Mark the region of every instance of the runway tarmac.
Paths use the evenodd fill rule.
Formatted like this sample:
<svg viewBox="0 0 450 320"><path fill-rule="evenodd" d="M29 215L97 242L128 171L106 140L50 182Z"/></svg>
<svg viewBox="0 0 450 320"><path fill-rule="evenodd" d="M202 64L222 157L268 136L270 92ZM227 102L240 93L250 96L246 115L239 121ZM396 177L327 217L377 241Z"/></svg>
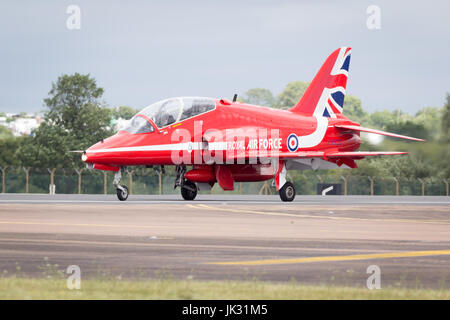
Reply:
<svg viewBox="0 0 450 320"><path fill-rule="evenodd" d="M57 194L51 196L47 194L0 194L0 203L70 203L83 204L87 203L128 204L175 204L186 203L179 195L131 195L126 202L119 202L116 195L91 194L92 195L64 194ZM283 205L288 205L298 203L305 205L330 204L340 205L341 204L365 204L388 205L392 204L399 205L412 203L416 205L450 205L450 198L443 196L336 196L311 196L297 195L293 203L283 203ZM260 205L263 204L282 204L278 195L259 195L211 194L199 194L195 200L195 203L211 203L215 202L236 204L241 203Z"/></svg>
<svg viewBox="0 0 450 320"><path fill-rule="evenodd" d="M224 279L282 281L295 281L307 284L332 284L364 287L368 278L367 267L374 264L380 267L382 286L450 288L450 201L448 197L382 196L298 196L294 203L282 203L277 196L201 195L197 200L189 202L180 200L181 196L132 196L125 202L118 201L114 195L43 195L1 194L0 199L0 271L6 275L25 274L32 276L45 276L52 265L64 270L68 265L79 265L83 277L111 276L124 278L167 277L186 279Z"/></svg>

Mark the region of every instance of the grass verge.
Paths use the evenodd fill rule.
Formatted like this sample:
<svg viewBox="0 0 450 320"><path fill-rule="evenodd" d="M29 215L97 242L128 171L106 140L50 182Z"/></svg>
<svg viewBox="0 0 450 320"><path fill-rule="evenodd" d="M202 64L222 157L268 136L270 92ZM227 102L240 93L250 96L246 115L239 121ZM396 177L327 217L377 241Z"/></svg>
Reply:
<svg viewBox="0 0 450 320"><path fill-rule="evenodd" d="M2 277L0 281L0 299L222 299L296 299L429 299L450 299L450 290L415 289L393 288L385 288L378 290L370 290L363 288L358 288L334 286L308 286L293 282L285 283L276 283L257 281L208 281L186 280L147 280L139 281L117 280L99 280L91 279L82 281L80 290L68 290L66 284L66 280L53 278L49 279L43 279L8 277Z"/></svg>

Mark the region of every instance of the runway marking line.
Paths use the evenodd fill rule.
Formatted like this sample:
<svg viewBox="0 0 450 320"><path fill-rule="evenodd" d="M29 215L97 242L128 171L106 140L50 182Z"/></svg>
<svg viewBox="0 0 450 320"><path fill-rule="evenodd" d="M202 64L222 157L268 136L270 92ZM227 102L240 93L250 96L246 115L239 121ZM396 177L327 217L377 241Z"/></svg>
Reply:
<svg viewBox="0 0 450 320"><path fill-rule="evenodd" d="M238 209L215 207L203 204L197 204L196 208L231 212L242 213L256 214L260 215L279 216L283 216L301 218L323 219L336 220L364 221L370 221L393 222L411 223L432 224L446 224L450 225L450 221L440 220L424 220L402 219L375 219L363 218L341 217L319 216L313 215L297 214L276 212L264 211L260 211L245 209ZM192 205L188 206L196 207Z"/></svg>
<svg viewBox="0 0 450 320"><path fill-rule="evenodd" d="M308 257L303 258L281 259L273 259L261 260L245 261L223 262L209 262L204 264L219 265L237 265L246 266L267 265L290 264L312 263L317 262L333 262L348 261L363 260L378 259L397 258L420 257L431 256L446 255L450 255L450 250L435 250L433 251L415 251L391 253L360 254L356 255L338 256L330 256Z"/></svg>
<svg viewBox="0 0 450 320"><path fill-rule="evenodd" d="M236 249L243 250L241 249L258 250L267 250L268 246L254 246L246 245L242 246L236 245L208 244L186 244L174 243L160 242L160 240L173 240L176 238L168 237L157 237L155 240L148 237L151 242L127 242L105 241L80 240L60 239L56 240L52 239L38 239L16 238L0 238L0 243L5 244L29 243L37 245L47 244L60 245L86 245L84 246L93 245L103 246L148 247L169 247L177 248L181 247L186 248L226 249ZM280 251L295 251L299 250L306 251L328 251L333 250L350 252L360 251L356 249L345 249L323 248L295 247L269 247L270 249ZM369 250L374 252L381 251L379 250Z"/></svg>
<svg viewBox="0 0 450 320"><path fill-rule="evenodd" d="M165 228L169 226L159 226L137 225L130 225L116 224L118 225L112 224L93 224L73 223L51 222L43 222L23 221L0 221L0 224L26 225L35 225L58 226L65 226L88 227L100 227L123 228L141 228L146 229ZM170 226L170 228L186 228L179 226Z"/></svg>

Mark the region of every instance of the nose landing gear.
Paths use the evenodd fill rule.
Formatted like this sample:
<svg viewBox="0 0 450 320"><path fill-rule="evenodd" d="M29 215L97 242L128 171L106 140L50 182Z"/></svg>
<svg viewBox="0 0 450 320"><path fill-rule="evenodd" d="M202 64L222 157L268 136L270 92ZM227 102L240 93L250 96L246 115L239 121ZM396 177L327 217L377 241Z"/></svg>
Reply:
<svg viewBox="0 0 450 320"><path fill-rule="evenodd" d="M123 172L123 167L121 167L120 170L115 173L114 177L113 184L116 189L117 196L120 201L124 201L127 200L129 193L128 187L124 185L120 185L121 176L122 170Z"/></svg>
<svg viewBox="0 0 450 320"><path fill-rule="evenodd" d="M121 201L123 201L127 200L129 193L128 188L125 186L121 186L120 185L121 189L117 188L116 190L118 199Z"/></svg>
<svg viewBox="0 0 450 320"><path fill-rule="evenodd" d="M179 186L181 190L181 194L184 200L186 200L190 201L194 200L198 192L197 185L193 182L184 178L186 171L186 166L184 165L178 165L176 168L176 175L174 187L175 189L178 185Z"/></svg>

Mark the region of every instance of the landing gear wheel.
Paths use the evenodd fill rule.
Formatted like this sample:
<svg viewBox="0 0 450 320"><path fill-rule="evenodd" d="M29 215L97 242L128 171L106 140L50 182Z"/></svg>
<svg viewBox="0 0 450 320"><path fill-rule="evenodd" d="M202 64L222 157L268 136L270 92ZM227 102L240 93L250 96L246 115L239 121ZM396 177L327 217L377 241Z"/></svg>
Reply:
<svg viewBox="0 0 450 320"><path fill-rule="evenodd" d="M294 185L290 182L286 182L283 187L279 190L279 194L282 201L286 202L290 202L294 200L296 193Z"/></svg>
<svg viewBox="0 0 450 320"><path fill-rule="evenodd" d="M189 201L194 200L197 194L197 188L196 184L188 180L186 180L181 188L181 194L184 200L188 200Z"/></svg>
<svg viewBox="0 0 450 320"><path fill-rule="evenodd" d="M128 188L125 186L121 186L123 190L122 190L119 188L116 189L118 199L121 201L123 201L127 200L129 193Z"/></svg>

